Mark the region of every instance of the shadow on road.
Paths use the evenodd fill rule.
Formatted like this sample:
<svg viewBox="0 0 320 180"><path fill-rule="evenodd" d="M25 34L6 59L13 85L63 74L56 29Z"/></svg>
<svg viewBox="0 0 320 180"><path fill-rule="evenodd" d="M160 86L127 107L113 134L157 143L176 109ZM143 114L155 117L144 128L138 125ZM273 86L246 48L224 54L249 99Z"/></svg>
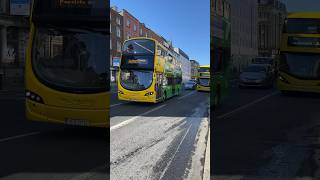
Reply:
<svg viewBox="0 0 320 180"><path fill-rule="evenodd" d="M74 128L70 127L64 128L61 127L32 136L14 140L3 143L0 146L2 152L0 156L1 162L0 177L16 177L20 175L21 178L31 176L33 177L38 176L49 177L57 175L58 178L64 176L66 177L78 174L86 173L93 170L96 173L107 173L110 169L105 168L108 161L109 144L107 144L109 137L109 133L107 133L107 129L89 128Z"/></svg>
<svg viewBox="0 0 320 180"><path fill-rule="evenodd" d="M320 99L320 95L319 93L303 92L285 92L281 94L286 97L296 98L300 98L315 99Z"/></svg>
<svg viewBox="0 0 320 180"><path fill-rule="evenodd" d="M170 98L164 102L157 103L157 104L152 103L130 102L121 101L122 105L118 107L112 108L111 109L110 117L133 116L139 116L141 115L145 117L157 117L161 116L168 117L189 117L192 113L194 109L204 102L208 102L209 96L210 98L210 93L204 92L191 91L187 91L182 95ZM146 113L152 110L152 113ZM162 106L166 106L163 109Z"/></svg>

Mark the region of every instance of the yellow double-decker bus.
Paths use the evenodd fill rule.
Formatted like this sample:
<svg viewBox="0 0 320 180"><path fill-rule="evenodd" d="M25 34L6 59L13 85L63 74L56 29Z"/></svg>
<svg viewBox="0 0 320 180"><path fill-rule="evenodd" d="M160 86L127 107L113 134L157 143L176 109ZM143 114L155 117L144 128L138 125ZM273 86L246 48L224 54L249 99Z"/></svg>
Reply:
<svg viewBox="0 0 320 180"><path fill-rule="evenodd" d="M171 50L153 39L141 37L130 39L124 42L118 78L118 99L127 101L144 102L156 103L181 94L182 90L182 77L181 64L174 57Z"/></svg>
<svg viewBox="0 0 320 180"><path fill-rule="evenodd" d="M25 67L26 111L26 116L29 120L76 125L84 126L105 127L109 127L109 104L110 96L109 91L110 87L109 82L109 30L107 25L109 24L109 6L106 1L93 1L89 0L77 1L51 0L34 0L30 22L31 27Z"/></svg>
<svg viewBox="0 0 320 180"><path fill-rule="evenodd" d="M286 93L291 91L312 92L320 93L320 23L320 12L315 13L309 12L300 12L298 13L289 13L284 25L281 43L278 74L277 85L281 92Z"/></svg>
<svg viewBox="0 0 320 180"><path fill-rule="evenodd" d="M197 86L197 91L210 91L210 66L208 65L202 65L204 66L200 66L198 69Z"/></svg>

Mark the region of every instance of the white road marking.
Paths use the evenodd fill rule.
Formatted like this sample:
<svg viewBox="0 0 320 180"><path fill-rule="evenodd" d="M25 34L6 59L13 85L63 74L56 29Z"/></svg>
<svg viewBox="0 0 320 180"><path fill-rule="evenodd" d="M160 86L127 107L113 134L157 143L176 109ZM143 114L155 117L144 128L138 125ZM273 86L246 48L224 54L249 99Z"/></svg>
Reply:
<svg viewBox="0 0 320 180"><path fill-rule="evenodd" d="M250 103L240 107L232 111L219 116L216 118L221 119L231 115L244 109L249 107L262 101L273 96L277 94L279 94L279 92L274 92L265 96Z"/></svg>
<svg viewBox="0 0 320 180"><path fill-rule="evenodd" d="M115 107L121 105L129 103L127 102L122 102L124 103L119 103L110 105L110 108Z"/></svg>
<svg viewBox="0 0 320 180"><path fill-rule="evenodd" d="M194 92L191 92L185 95L178 98L179 100L191 95L195 93L197 91L192 91Z"/></svg>
<svg viewBox="0 0 320 180"><path fill-rule="evenodd" d="M152 109L137 116L131 118L118 124L111 127L110 130L111 131L118 129L131 123L142 116L146 115L152 112L162 108L167 105L165 104L163 105L162 105L153 109Z"/></svg>
<svg viewBox="0 0 320 180"><path fill-rule="evenodd" d="M0 143L12 140L21 138L35 135L42 133L40 132L31 132L33 133L28 133L20 135L10 137L6 138L0 139Z"/></svg>
<svg viewBox="0 0 320 180"><path fill-rule="evenodd" d="M92 179L94 177L99 175L100 176L107 176L107 174L99 173L98 174L98 170L102 169L103 168L108 168L104 166L102 167L95 168L91 170L88 172L83 173L73 177L70 179L68 180L85 180Z"/></svg>
<svg viewBox="0 0 320 180"><path fill-rule="evenodd" d="M171 157L168 164L167 165L163 171L161 175L160 180L162 179L165 174L167 170L171 164L174 158L179 150L181 145L185 138L191 128L192 124L191 124L186 132L183 137L177 148L175 152Z"/></svg>

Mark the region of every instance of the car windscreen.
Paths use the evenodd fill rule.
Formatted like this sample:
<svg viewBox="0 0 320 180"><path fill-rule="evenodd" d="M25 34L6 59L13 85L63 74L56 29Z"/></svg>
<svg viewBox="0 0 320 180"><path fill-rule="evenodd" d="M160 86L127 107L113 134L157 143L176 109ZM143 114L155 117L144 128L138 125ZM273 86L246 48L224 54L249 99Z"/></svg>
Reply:
<svg viewBox="0 0 320 180"><path fill-rule="evenodd" d="M243 72L266 72L266 68L263 66L249 66L243 70L245 71Z"/></svg>

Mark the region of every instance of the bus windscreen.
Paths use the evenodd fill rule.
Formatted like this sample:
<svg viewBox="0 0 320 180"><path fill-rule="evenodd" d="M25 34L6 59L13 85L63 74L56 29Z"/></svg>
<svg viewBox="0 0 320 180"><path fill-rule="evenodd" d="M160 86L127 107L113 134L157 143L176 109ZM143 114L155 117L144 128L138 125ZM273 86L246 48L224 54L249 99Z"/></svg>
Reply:
<svg viewBox="0 0 320 180"><path fill-rule="evenodd" d="M320 19L312 19L303 18L299 19L288 19L285 26L285 31L286 33L295 34L319 34L320 32Z"/></svg>

